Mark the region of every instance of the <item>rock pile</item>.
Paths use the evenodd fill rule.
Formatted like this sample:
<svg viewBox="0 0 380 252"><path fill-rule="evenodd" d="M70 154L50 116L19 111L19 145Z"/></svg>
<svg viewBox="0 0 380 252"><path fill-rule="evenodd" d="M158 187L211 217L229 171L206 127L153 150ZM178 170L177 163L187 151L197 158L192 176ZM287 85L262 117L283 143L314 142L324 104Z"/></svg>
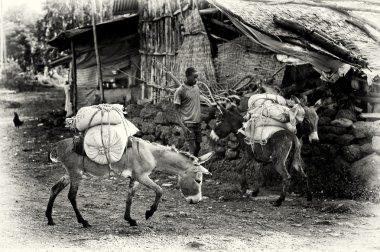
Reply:
<svg viewBox="0 0 380 252"><path fill-rule="evenodd" d="M346 197L351 198L360 196L367 191L374 190L380 186L380 154L379 150L380 142L380 121L374 122L358 121L358 116L353 110L345 109L338 110L331 108L327 108L319 112L320 119L318 129L320 143L316 145L304 144L302 150L303 158L314 189L323 194L338 197Z"/></svg>

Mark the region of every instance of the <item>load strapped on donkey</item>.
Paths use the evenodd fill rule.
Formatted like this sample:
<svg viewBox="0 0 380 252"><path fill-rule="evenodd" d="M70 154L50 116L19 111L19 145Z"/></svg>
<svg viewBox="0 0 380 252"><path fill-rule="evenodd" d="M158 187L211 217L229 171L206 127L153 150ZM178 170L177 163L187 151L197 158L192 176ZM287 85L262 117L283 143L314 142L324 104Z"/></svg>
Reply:
<svg viewBox="0 0 380 252"><path fill-rule="evenodd" d="M305 112L301 105L297 104L290 108L287 106L287 102L281 95L269 94L265 93L263 94L252 95L248 101L248 111L244 118L245 121L240 132L246 136L246 143L252 145L255 143L259 143L265 145L270 137L275 133L281 130L288 130L296 134L296 125L304 120Z"/></svg>
<svg viewBox="0 0 380 252"><path fill-rule="evenodd" d="M78 154L85 155L90 159L95 162L103 165L108 164L111 172L111 164L120 160L126 149L129 137L137 133L139 129L125 118L123 112L123 106L118 104L102 104L83 107L77 112L76 116L68 120L70 127L84 133L84 135L80 135L78 140L74 146L75 150L80 149L80 151L76 151Z"/></svg>

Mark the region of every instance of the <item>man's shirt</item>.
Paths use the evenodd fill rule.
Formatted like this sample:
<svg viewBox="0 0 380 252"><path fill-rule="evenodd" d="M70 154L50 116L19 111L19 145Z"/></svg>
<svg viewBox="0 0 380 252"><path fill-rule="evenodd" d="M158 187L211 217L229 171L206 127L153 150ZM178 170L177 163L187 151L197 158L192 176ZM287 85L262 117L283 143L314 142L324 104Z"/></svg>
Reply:
<svg viewBox="0 0 380 252"><path fill-rule="evenodd" d="M181 118L184 123L201 123L200 95L200 91L198 85L191 86L185 85L187 84L182 84L176 91L174 95L174 104L178 104L180 106L180 110Z"/></svg>

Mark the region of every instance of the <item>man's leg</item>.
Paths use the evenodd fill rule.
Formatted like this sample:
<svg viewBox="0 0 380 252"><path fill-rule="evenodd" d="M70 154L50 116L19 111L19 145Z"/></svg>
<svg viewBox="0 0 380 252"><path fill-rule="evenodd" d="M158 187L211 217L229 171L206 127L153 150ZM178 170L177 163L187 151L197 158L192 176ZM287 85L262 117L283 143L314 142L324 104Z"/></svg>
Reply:
<svg viewBox="0 0 380 252"><path fill-rule="evenodd" d="M197 146L197 144L196 139L191 139L187 140L187 141L189 149L189 152L193 154L195 156L197 156L199 152L200 147L199 149Z"/></svg>
<svg viewBox="0 0 380 252"><path fill-rule="evenodd" d="M194 128L195 140L195 149L193 154L197 157L198 157L199 151L200 153L202 139L202 135L201 124L196 124Z"/></svg>

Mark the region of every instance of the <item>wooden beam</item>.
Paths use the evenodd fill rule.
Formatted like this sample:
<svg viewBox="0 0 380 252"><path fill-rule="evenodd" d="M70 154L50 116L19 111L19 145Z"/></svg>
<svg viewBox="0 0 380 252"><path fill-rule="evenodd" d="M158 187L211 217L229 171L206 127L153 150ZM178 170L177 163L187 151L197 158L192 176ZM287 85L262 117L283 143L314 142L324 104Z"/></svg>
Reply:
<svg viewBox="0 0 380 252"><path fill-rule="evenodd" d="M240 34L241 32L236 28L230 25L225 24L222 22L216 19L211 18L210 21L212 23L224 28L236 33Z"/></svg>
<svg viewBox="0 0 380 252"><path fill-rule="evenodd" d="M218 13L220 11L216 8L209 8L207 9L198 10L200 11L198 12L202 15L206 15Z"/></svg>
<svg viewBox="0 0 380 252"><path fill-rule="evenodd" d="M358 116L365 119L380 119L380 113L362 113Z"/></svg>

